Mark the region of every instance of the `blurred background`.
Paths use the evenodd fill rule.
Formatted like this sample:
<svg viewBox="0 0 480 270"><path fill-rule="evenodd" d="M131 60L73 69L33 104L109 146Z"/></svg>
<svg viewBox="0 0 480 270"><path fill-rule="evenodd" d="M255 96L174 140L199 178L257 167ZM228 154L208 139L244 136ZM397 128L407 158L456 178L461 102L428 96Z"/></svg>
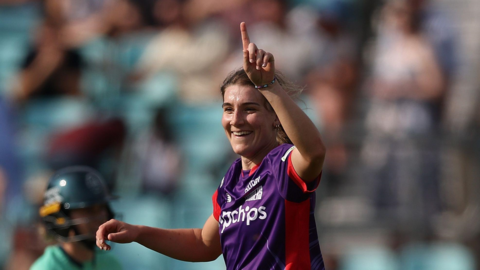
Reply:
<svg viewBox="0 0 480 270"><path fill-rule="evenodd" d="M322 180L318 192L317 218L321 248L328 270L480 270L480 195L480 145L480 2L476 0L61 0L0 0L0 269L27 269L44 250L46 243L39 229L38 210L48 178L54 170L70 165L88 165L100 170L119 199L113 202L113 208L127 222L167 228L200 227L212 212L211 197L235 156L221 128L221 97L219 88L224 77L232 70L241 67L242 55L239 22L247 22L251 40L275 55L277 67L305 90L298 103L317 125L325 140L328 151ZM222 257L211 263L189 263L172 260L136 244L117 245L112 250L127 269L225 269Z"/></svg>

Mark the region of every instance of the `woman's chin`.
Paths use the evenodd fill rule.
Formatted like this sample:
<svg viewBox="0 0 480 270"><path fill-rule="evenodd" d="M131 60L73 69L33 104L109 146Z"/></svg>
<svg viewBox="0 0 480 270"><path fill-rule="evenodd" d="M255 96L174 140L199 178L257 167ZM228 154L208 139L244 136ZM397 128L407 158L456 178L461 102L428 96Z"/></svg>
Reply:
<svg viewBox="0 0 480 270"><path fill-rule="evenodd" d="M248 147L237 145L232 147L234 152L238 155L242 156L243 157L248 157L250 151L251 152Z"/></svg>

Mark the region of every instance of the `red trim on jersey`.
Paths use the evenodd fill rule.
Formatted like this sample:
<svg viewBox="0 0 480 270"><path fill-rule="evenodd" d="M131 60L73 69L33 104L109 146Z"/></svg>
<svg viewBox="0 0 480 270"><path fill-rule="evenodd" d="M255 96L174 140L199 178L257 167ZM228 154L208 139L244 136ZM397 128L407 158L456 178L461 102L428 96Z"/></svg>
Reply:
<svg viewBox="0 0 480 270"><path fill-rule="evenodd" d="M252 168L249 172L249 176L252 176L253 174L258 168L260 164L258 164L253 167ZM244 172L242 169L241 174L241 176L244 177Z"/></svg>
<svg viewBox="0 0 480 270"><path fill-rule="evenodd" d="M292 155L290 154L288 158L287 173L288 176L301 188L304 193L310 193L314 192L317 188L320 182L322 171L316 180L314 180L313 189L309 189L309 188L305 182L297 173L294 168L292 163L291 160Z"/></svg>
<svg viewBox="0 0 480 270"><path fill-rule="evenodd" d="M258 168L260 164L258 164L253 167L252 168L249 173L249 176L252 176L253 174Z"/></svg>
<svg viewBox="0 0 480 270"><path fill-rule="evenodd" d="M311 269L309 242L309 228L310 206L310 198L300 203L291 202L285 199L285 228L286 232L285 239L285 260L286 265L285 270L301 269L306 270Z"/></svg>
<svg viewBox="0 0 480 270"><path fill-rule="evenodd" d="M213 215L216 220L219 221L219 219L221 212L221 208L217 201L218 194L218 190L216 190L212 197L213 211Z"/></svg>

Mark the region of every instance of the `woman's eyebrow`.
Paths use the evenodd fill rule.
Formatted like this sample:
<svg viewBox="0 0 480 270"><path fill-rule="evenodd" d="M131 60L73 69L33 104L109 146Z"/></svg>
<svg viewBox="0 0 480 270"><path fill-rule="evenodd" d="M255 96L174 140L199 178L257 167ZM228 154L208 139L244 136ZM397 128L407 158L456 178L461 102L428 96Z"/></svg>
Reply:
<svg viewBox="0 0 480 270"><path fill-rule="evenodd" d="M260 104L255 102L247 102L240 105L246 106L255 105L256 106L260 106Z"/></svg>
<svg viewBox="0 0 480 270"><path fill-rule="evenodd" d="M260 106L260 104L255 102L248 102L244 103L241 103L240 106L249 106L251 105ZM226 102L222 104L222 108L226 106L232 106L232 104L230 103Z"/></svg>

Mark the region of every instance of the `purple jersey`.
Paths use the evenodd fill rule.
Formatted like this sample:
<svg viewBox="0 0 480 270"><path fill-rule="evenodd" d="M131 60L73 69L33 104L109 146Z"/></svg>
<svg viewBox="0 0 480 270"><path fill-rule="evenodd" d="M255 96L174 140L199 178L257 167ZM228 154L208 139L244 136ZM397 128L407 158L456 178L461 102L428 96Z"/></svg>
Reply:
<svg viewBox="0 0 480 270"><path fill-rule="evenodd" d="M271 151L258 166L249 171L243 171L240 159L236 160L229 169L216 192L213 196L214 216L219 222L219 231L224 259L228 270L242 269L325 269L319 245L314 216L315 198L314 192L320 181L320 177L312 183L307 185L303 182L295 171L291 163L291 152L295 147L290 144L282 144Z"/></svg>

